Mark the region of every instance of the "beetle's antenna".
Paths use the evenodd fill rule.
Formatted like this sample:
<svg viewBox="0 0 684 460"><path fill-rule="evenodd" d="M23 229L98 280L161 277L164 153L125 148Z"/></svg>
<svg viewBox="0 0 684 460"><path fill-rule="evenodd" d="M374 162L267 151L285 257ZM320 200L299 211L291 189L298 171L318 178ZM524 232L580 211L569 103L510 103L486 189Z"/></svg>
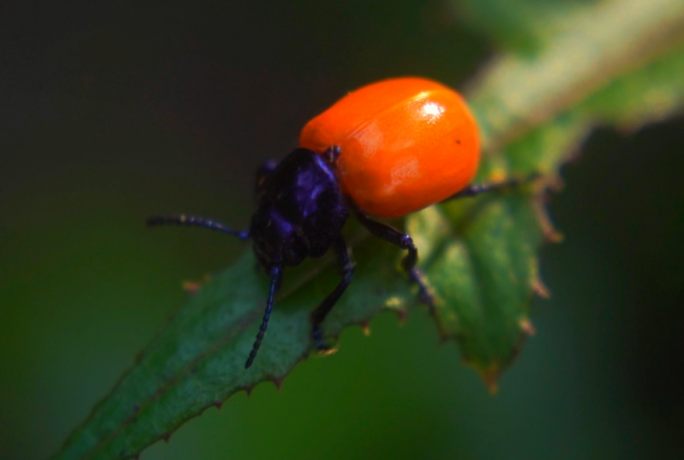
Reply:
<svg viewBox="0 0 684 460"><path fill-rule="evenodd" d="M275 266L271 272L271 283L266 307L260 328L248 358L245 364L245 369L248 369L252 364L257 354L266 331L270 317L274 301L275 294L281 282L283 269L279 266Z"/></svg>
<svg viewBox="0 0 684 460"><path fill-rule="evenodd" d="M241 231L232 229L221 223L212 220L194 216L182 215L170 215L166 216L162 215L149 217L146 221L147 227L154 227L164 225L170 225L189 226L202 227L222 232L237 237L242 240L247 240L250 236L249 231Z"/></svg>

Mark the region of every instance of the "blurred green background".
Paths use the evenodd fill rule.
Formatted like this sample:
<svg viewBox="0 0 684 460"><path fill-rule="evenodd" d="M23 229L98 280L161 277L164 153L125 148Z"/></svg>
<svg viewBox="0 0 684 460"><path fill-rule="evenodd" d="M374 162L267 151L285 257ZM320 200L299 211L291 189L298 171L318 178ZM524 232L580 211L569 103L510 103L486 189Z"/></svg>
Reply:
<svg viewBox="0 0 684 460"><path fill-rule="evenodd" d="M218 235L181 229L149 232L142 225L147 214L186 211L246 226L253 206L253 172L264 159L283 156L296 145L299 130L307 120L349 90L375 80L398 75L422 75L459 87L494 50L491 40L458 22L458 12L442 1L398 1L372 5L358 1L165 3L163 8L116 2L94 4L25 2L1 7L0 18L0 459L37 459L49 456L133 362L133 357L187 298L179 284L225 267L246 245ZM492 397L476 374L461 363L454 343L438 346L434 325L423 310L415 311L402 328L390 313L374 320L370 338L355 328L345 332L337 355L300 364L278 392L271 384L261 384L248 399L243 392L185 425L170 439L143 452L141 459L354 458L566 459L585 458L680 458L684 449L684 263L684 188L680 182L684 159L684 122L681 118L626 134L602 127L591 136L578 159L564 169L566 189L552 198L551 212L566 241L542 250L542 274L554 297L534 303L533 320L539 331L500 382L501 393Z"/></svg>

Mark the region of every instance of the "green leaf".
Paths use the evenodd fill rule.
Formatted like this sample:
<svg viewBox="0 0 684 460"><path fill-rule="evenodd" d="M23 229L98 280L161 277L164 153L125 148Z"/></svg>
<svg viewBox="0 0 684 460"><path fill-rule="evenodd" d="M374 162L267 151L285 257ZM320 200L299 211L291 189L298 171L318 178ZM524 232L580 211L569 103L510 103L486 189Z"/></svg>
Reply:
<svg viewBox="0 0 684 460"><path fill-rule="evenodd" d="M483 132L485 159L479 174L480 181L539 171L547 175L547 182L552 183L562 165L596 124L611 124L627 130L669 116L682 109L684 101L684 2L661 0L650 2L623 0L606 2L580 9L565 21L565 29L574 24L573 35L561 33L547 41L533 58L525 53L499 55L474 82L468 97ZM443 337L455 337L467 362L471 363L493 389L499 374L515 358L526 336L535 331L529 318L529 305L533 291L546 296L546 290L538 277L536 250L545 237L555 241L559 236L550 225L539 200L521 190L496 198L484 196L472 203L453 203L443 207L443 213L450 215L449 225L457 230L442 253L427 270L433 286L444 297L438 308L438 325ZM421 216L409 217L409 227Z"/></svg>
<svg viewBox="0 0 684 460"><path fill-rule="evenodd" d="M457 201L417 213L406 220L406 229L413 235L421 255L421 266L437 298L436 319L440 336L456 340L466 361L473 365L492 388L502 370L514 360L526 336L534 331L528 316L533 292L544 293L538 278L537 250L544 238L555 235L545 219L539 192L556 177L563 162L596 124L613 124L626 130L680 111L684 101L684 46L681 41L684 22L684 3L680 0L616 0L574 5L554 28L555 35L534 34L538 41L535 55L510 53L496 56L466 93L482 128L484 150L479 182L542 171L544 179L513 191ZM73 432L55 459L109 459L134 457L155 441L166 438L184 422L223 402L231 395L265 381L279 382L311 351L308 313L339 281L331 261L308 262L288 272L258 358L249 371L242 369L259 324L268 285L267 277L257 271L250 251L226 270L214 277L177 313L82 425ZM416 303L415 289L408 285L398 267L402 252L369 237L352 223L347 234L354 243L357 270L353 284L324 323L327 337L337 337L348 325L364 325L384 308L401 312Z"/></svg>
<svg viewBox="0 0 684 460"><path fill-rule="evenodd" d="M593 94L596 102L603 90L630 76L634 72L645 71L646 77L631 79L631 87L617 88L611 101L596 104L590 109L597 110L599 116L612 108L619 112L627 105L638 114L644 112L641 123L648 121L652 102L643 97L650 91L662 91L665 84L670 108L675 109L681 105L681 82L672 71L680 67L678 55L681 51L684 38L684 3L673 0L656 0L645 2L638 0L613 0L602 2L591 8L585 8L566 20L566 30L573 31L561 33L549 40L543 49L533 57L520 54L505 54L495 58L471 91L469 99L481 123L486 151L495 151L533 129L582 103ZM660 75L656 81L648 81L649 70ZM653 71L651 67L662 67L661 72Z"/></svg>
<svg viewBox="0 0 684 460"><path fill-rule="evenodd" d="M533 53L544 47L546 41L561 30L570 22L565 20L568 15L574 15L579 9L597 2L593 0L518 0L513 2L509 0L462 0L451 2L452 9L456 18L467 27L493 41L502 49L527 53Z"/></svg>

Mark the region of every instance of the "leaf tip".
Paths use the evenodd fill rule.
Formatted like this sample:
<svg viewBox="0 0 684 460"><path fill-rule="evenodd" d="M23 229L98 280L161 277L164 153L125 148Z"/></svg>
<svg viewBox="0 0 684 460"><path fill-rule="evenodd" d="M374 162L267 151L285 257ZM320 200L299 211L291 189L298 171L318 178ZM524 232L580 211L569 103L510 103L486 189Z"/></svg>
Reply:
<svg viewBox="0 0 684 460"><path fill-rule="evenodd" d="M184 291L191 296L195 295L199 290L211 280L211 275L205 274L201 280L187 280L183 281L181 286Z"/></svg>
<svg viewBox="0 0 684 460"><path fill-rule="evenodd" d="M284 380L285 378L285 376L281 376L279 377L273 377L271 380L275 386L278 391L280 391Z"/></svg>
<svg viewBox="0 0 684 460"><path fill-rule="evenodd" d="M212 405L218 409L216 410L221 410L223 403L223 401L215 401L211 404L214 404Z"/></svg>
<svg viewBox="0 0 684 460"><path fill-rule="evenodd" d="M190 280L186 280L182 282L181 287L186 293L192 296L193 295L201 288L201 284L199 282Z"/></svg>
<svg viewBox="0 0 684 460"><path fill-rule="evenodd" d="M334 346L327 348L319 350L318 351L318 355L321 356L328 356L334 354L338 352L339 348L338 346Z"/></svg>
<svg viewBox="0 0 684 460"><path fill-rule="evenodd" d="M537 277L532 280L531 286L534 293L539 297L545 299L550 299L551 295L550 291L539 277Z"/></svg>
<svg viewBox="0 0 684 460"><path fill-rule="evenodd" d="M497 394L499 390L498 384L498 380L502 372L503 368L497 365L493 365L486 369L481 368L476 365L475 366L484 382L487 387L488 391L493 395Z"/></svg>
<svg viewBox="0 0 684 460"><path fill-rule="evenodd" d="M404 300L397 296L393 296L386 300L383 306L383 309L392 311L396 314L401 325L405 323L408 311Z"/></svg>
<svg viewBox="0 0 684 460"><path fill-rule="evenodd" d="M543 229L544 231L544 236L547 241L557 244L563 242L564 238L564 234L560 232L559 232L552 228L548 229ZM551 231L546 231L546 230L550 230Z"/></svg>
<svg viewBox="0 0 684 460"><path fill-rule="evenodd" d="M530 320L526 318L522 318L519 322L520 327L523 333L524 333L528 336L534 336L536 333L536 329Z"/></svg>
<svg viewBox="0 0 684 460"><path fill-rule="evenodd" d="M495 378L491 381L485 380L488 390L492 396L498 394L499 390L498 383L498 379Z"/></svg>
<svg viewBox="0 0 684 460"><path fill-rule="evenodd" d="M237 389L237 391L243 391L245 392L247 397L251 396L251 394L254 388L254 386L245 386Z"/></svg>
<svg viewBox="0 0 684 460"><path fill-rule="evenodd" d="M171 434L170 432L167 432L161 435L161 439L167 444L168 444L170 440Z"/></svg>
<svg viewBox="0 0 684 460"><path fill-rule="evenodd" d="M369 326L369 322L365 320L358 323L358 324L361 328L365 336L370 336L371 334L371 330Z"/></svg>
<svg viewBox="0 0 684 460"><path fill-rule="evenodd" d="M544 193L539 193L534 201L535 205L534 208L538 223L546 240L552 243L559 243L563 241L564 235L555 228L553 224L546 208L546 198Z"/></svg>

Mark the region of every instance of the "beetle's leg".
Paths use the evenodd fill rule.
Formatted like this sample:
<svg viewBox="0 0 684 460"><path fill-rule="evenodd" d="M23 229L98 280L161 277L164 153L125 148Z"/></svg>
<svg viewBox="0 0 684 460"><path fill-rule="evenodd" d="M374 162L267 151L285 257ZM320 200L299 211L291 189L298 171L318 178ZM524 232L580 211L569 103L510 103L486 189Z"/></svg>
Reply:
<svg viewBox="0 0 684 460"><path fill-rule="evenodd" d="M534 174L524 178L510 178L501 182L481 184L473 184L469 185L460 191L448 198L442 201L442 203L455 199L475 196L480 194L503 189L508 189L517 187L538 177L538 174Z"/></svg>
<svg viewBox="0 0 684 460"><path fill-rule="evenodd" d="M257 195L263 192L265 184L267 179L273 172L276 168L278 163L277 160L270 159L272 160L268 160L261 165L257 171L256 178L255 191Z"/></svg>
<svg viewBox="0 0 684 460"><path fill-rule="evenodd" d="M333 247L337 257L337 263L342 275L342 279L336 287L321 303L311 314L312 330L312 338L315 345L319 351L325 351L330 349L323 340L321 326L326 317L347 288L351 281L355 266L351 258L350 250L342 236L340 234L334 242Z"/></svg>
<svg viewBox="0 0 684 460"><path fill-rule="evenodd" d="M266 331L273 306L275 294L279 288L282 281L283 273L283 268L279 266L274 266L271 271L271 283L266 307L260 328L257 334L251 351L245 365L245 369L249 368L252 364L257 354Z"/></svg>
<svg viewBox="0 0 684 460"><path fill-rule="evenodd" d="M356 212L356 215L362 225L371 232L371 234L408 251L407 256L403 259L402 264L404 269L407 273L410 281L416 284L419 289L419 295L420 301L429 307L432 312L434 305L434 299L430 293L426 284L423 280L420 272L416 267L418 256L418 251L410 235L402 233L386 224L372 220L360 212Z"/></svg>
<svg viewBox="0 0 684 460"><path fill-rule="evenodd" d="M201 227L229 234L243 240L247 240L250 236L249 231L240 230L236 230L228 227L222 223L196 216L189 216L181 214L182 215L162 215L149 217L146 221L147 227L152 227L164 225L194 226Z"/></svg>

